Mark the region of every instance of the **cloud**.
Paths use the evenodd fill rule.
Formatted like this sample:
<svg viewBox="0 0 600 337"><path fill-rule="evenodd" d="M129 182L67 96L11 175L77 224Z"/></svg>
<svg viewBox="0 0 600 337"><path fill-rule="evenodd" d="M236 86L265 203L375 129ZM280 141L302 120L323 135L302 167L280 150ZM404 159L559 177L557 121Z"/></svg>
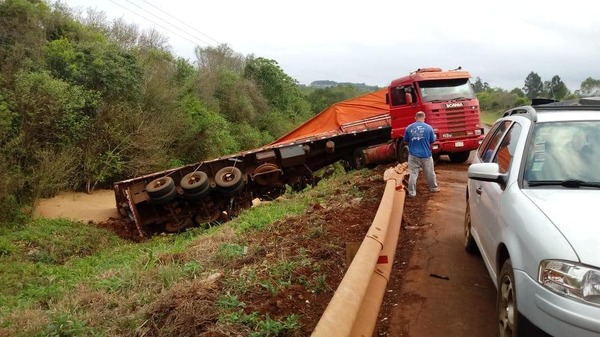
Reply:
<svg viewBox="0 0 600 337"><path fill-rule="evenodd" d="M508 0L485 3L468 0L442 1L417 1L413 2L386 0L371 3L355 0L306 0L300 3L270 0L245 1L241 0L202 2L170 0L168 5L158 0L128 0L117 5L112 0L96 0L93 6L106 12L109 18L122 16L145 27L158 27L139 17L133 4L155 13L196 36L189 39L167 32L174 51L181 56L193 60L196 45L203 47L219 42L224 43L243 55L251 54L276 60L286 73L304 84L323 79L345 82L356 82L384 86L392 80L420 67L434 66L449 69L461 66L492 86L510 90L515 87L521 88L527 75L534 70L545 81L558 74L571 90L576 90L587 77L600 78L597 62L600 57L600 29L594 12L585 0L572 0L567 3L551 0L545 2ZM65 0L69 6L90 6L86 0ZM177 21L164 14L171 14Z"/></svg>

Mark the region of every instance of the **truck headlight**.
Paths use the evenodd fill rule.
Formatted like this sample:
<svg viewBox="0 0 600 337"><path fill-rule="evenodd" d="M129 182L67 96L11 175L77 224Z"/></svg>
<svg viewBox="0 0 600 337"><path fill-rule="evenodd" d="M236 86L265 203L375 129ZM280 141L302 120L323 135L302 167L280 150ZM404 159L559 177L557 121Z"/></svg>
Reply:
<svg viewBox="0 0 600 337"><path fill-rule="evenodd" d="M564 296L581 300L593 304L600 305L600 270L577 264L572 262L553 260L543 260L539 265L538 281L547 288L555 292Z"/></svg>

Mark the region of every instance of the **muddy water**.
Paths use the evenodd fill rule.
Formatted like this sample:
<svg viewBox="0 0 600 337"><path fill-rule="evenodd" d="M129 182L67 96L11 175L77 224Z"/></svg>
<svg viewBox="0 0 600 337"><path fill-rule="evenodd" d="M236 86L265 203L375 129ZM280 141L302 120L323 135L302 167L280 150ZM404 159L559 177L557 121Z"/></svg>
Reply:
<svg viewBox="0 0 600 337"><path fill-rule="evenodd" d="M65 218L89 222L89 221L98 222L106 221L111 217L119 217L115 204L114 192L111 190L96 190L91 194L71 192L63 192L52 198L46 199L42 199L39 203L34 212L35 216L41 216L49 218Z"/></svg>

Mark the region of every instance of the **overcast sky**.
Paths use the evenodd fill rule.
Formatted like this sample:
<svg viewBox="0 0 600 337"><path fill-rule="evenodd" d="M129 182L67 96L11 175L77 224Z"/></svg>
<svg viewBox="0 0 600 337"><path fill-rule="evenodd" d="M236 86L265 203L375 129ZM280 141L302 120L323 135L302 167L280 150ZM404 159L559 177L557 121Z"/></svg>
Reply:
<svg viewBox="0 0 600 337"><path fill-rule="evenodd" d="M438 67L452 69L461 66L492 86L509 90L523 87L525 78L533 70L546 82L558 74L572 92L588 77L600 79L600 22L595 9L590 8L591 1L521 0L485 1L448 0L436 1L420 0L416 1L382 0L373 2L350 0L309 0L297 1L275 0L187 0L60 0L75 10L93 9L105 12L109 20L121 18L144 29L154 28L169 38L173 53L194 62L194 48L226 44L242 55L251 55L276 60L285 73L305 85L317 80L364 83L368 85L386 86L394 79L422 67Z"/></svg>

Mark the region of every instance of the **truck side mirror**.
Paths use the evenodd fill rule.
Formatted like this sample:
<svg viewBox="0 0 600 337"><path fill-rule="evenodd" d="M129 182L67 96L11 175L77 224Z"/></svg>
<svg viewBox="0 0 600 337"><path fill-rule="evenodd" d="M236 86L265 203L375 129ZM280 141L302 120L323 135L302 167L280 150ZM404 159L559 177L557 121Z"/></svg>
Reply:
<svg viewBox="0 0 600 337"><path fill-rule="evenodd" d="M389 93L386 93L385 98L385 103L389 105Z"/></svg>

